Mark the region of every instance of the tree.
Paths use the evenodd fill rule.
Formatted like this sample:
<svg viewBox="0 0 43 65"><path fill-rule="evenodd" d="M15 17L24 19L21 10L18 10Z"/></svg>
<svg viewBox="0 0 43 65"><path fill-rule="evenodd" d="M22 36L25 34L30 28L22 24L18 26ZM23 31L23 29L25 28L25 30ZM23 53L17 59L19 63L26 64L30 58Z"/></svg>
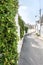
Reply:
<svg viewBox="0 0 43 65"><path fill-rule="evenodd" d="M19 14L18 19L18 20L20 27L20 37L21 39L24 35L24 22Z"/></svg>
<svg viewBox="0 0 43 65"><path fill-rule="evenodd" d="M17 65L18 54L17 51L17 37L16 24L14 19L16 14L18 10L18 0L0 0L0 65Z"/></svg>

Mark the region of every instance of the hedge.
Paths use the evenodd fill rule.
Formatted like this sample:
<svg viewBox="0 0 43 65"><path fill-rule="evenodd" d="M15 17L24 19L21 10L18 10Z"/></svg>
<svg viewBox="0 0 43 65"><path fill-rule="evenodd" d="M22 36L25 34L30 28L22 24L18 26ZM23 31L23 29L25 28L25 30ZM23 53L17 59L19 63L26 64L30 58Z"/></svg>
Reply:
<svg viewBox="0 0 43 65"><path fill-rule="evenodd" d="M17 51L17 33L16 29L15 16L18 10L18 0L0 0L0 65L17 65L18 54Z"/></svg>

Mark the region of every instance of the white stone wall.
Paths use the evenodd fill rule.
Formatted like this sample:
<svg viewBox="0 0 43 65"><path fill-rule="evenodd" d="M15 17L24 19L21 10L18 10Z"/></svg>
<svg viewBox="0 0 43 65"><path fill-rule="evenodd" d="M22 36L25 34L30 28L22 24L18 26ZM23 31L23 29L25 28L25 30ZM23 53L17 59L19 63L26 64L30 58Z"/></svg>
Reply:
<svg viewBox="0 0 43 65"><path fill-rule="evenodd" d="M43 38L43 24L41 27L41 35Z"/></svg>
<svg viewBox="0 0 43 65"><path fill-rule="evenodd" d="M37 22L36 29L36 33L38 33L39 35L40 26L39 22L38 24Z"/></svg>
<svg viewBox="0 0 43 65"><path fill-rule="evenodd" d="M15 20L16 22L17 30L19 38L20 40L20 27L18 23L18 14L16 14Z"/></svg>
<svg viewBox="0 0 43 65"><path fill-rule="evenodd" d="M36 29L36 33L39 33L40 28L40 24L37 24ZM43 26L42 24L40 34L42 38L43 36Z"/></svg>

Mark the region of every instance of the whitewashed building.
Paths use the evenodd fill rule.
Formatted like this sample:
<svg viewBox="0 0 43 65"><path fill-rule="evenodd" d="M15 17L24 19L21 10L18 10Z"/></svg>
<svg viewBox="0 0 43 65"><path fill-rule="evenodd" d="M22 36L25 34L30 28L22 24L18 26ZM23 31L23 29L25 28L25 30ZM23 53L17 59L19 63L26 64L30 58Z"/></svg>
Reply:
<svg viewBox="0 0 43 65"><path fill-rule="evenodd" d="M43 37L43 16L42 16L40 21L42 22L40 24L39 21L36 21L36 33L38 33L38 35L40 31L40 35Z"/></svg>
<svg viewBox="0 0 43 65"><path fill-rule="evenodd" d="M41 35L43 38L43 24L41 27Z"/></svg>
<svg viewBox="0 0 43 65"><path fill-rule="evenodd" d="M40 31L40 25L39 21L37 21L36 26L36 33L41 34L39 33Z"/></svg>

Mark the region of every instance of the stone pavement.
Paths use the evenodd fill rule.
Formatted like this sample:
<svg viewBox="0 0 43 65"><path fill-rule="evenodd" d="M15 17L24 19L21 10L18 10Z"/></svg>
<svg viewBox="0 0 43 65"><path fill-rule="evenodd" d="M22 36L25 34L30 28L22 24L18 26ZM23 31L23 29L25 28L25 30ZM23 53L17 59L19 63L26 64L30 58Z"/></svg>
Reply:
<svg viewBox="0 0 43 65"><path fill-rule="evenodd" d="M33 36L35 35L29 35L24 38L23 46L21 50L19 61L18 65L43 65L43 41L36 37Z"/></svg>

